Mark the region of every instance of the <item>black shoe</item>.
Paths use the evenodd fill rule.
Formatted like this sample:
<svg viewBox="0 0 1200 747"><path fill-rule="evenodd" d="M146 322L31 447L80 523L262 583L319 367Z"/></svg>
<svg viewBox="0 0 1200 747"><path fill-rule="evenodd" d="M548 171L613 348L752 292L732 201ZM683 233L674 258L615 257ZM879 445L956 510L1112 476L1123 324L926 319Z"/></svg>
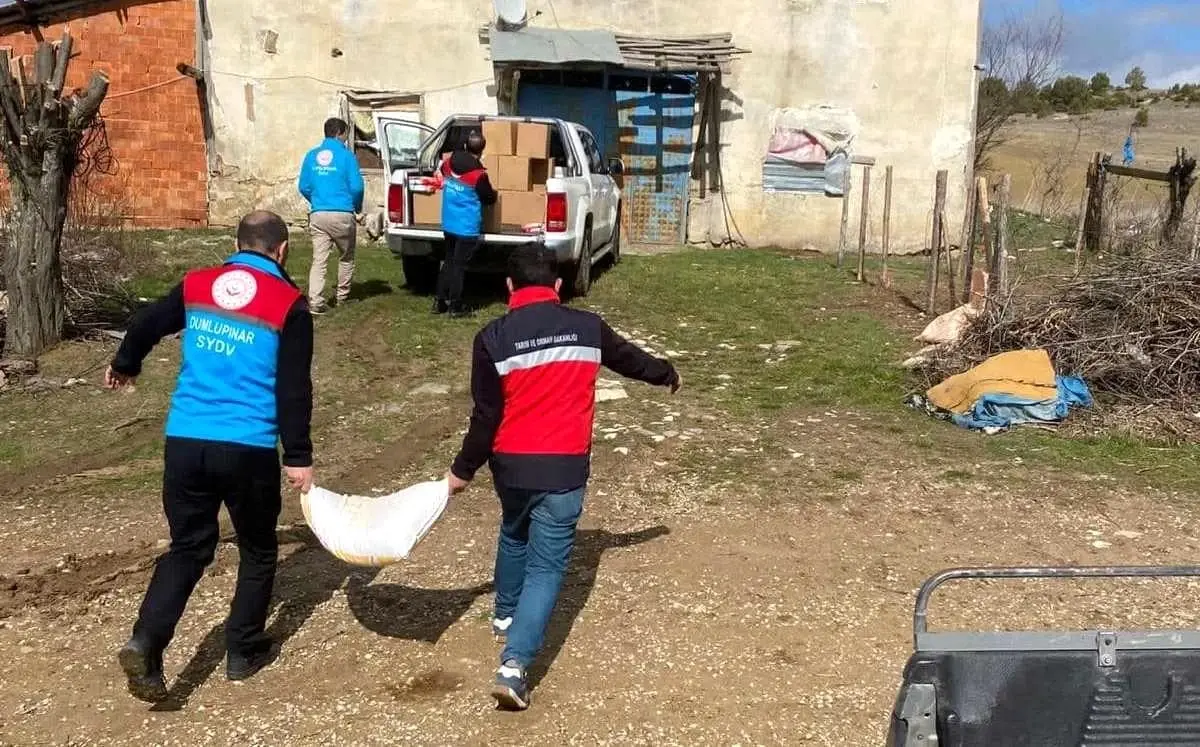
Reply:
<svg viewBox="0 0 1200 747"><path fill-rule="evenodd" d="M248 679L273 662L278 658L279 650L275 645L270 648L249 656L232 652L227 654L226 676L229 681L242 681Z"/></svg>
<svg viewBox="0 0 1200 747"><path fill-rule="evenodd" d="M450 308L449 313L449 317L453 319L461 319L470 318L474 316L473 312L464 306L460 305L457 305Z"/></svg>
<svg viewBox="0 0 1200 747"><path fill-rule="evenodd" d="M127 677L127 686L130 693L140 700L153 703L161 702L167 699L168 693L163 673L161 651L155 651L148 645L136 638L131 638L118 653L118 660Z"/></svg>
<svg viewBox="0 0 1200 747"><path fill-rule="evenodd" d="M435 299L432 306L432 313L435 315L439 315L446 314L449 309L447 302L441 299Z"/></svg>

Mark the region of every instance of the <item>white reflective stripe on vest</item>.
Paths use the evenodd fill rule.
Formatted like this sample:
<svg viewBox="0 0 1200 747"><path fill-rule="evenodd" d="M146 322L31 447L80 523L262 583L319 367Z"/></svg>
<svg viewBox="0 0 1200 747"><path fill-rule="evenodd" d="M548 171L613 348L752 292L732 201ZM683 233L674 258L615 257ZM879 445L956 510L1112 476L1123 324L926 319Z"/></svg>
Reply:
<svg viewBox="0 0 1200 747"><path fill-rule="evenodd" d="M500 376L504 376L514 371L528 369L552 363L569 362L584 362L600 364L601 360L601 350L595 347L581 346L562 346L548 348L512 356L495 364L497 370Z"/></svg>

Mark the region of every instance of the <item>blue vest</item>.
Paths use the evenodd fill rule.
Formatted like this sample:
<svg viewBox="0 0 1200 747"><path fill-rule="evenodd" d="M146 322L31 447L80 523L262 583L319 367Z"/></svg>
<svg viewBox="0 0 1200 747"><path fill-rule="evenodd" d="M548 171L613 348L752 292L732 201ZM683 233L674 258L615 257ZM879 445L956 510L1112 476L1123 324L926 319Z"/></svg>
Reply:
<svg viewBox="0 0 1200 747"><path fill-rule="evenodd" d="M277 409L275 388L280 334L287 315L302 294L271 258L241 251L222 266L189 272L184 279L185 326L182 339L182 365L166 422L166 436L276 449L278 437Z"/></svg>
<svg viewBox="0 0 1200 747"><path fill-rule="evenodd" d="M445 176L443 183L442 212L442 228L444 232L466 237L475 237L481 235L482 223L482 204L474 185L486 171L480 169L460 176L451 174Z"/></svg>

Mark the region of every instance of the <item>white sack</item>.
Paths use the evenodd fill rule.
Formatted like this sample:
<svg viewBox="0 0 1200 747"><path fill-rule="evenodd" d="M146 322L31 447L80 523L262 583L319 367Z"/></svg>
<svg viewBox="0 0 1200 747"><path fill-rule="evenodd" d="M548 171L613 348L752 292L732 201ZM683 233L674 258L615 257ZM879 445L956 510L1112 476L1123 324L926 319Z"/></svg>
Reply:
<svg viewBox="0 0 1200 747"><path fill-rule="evenodd" d="M383 566L405 559L414 547L429 531L445 509L449 495L448 482L444 480L421 483L389 495L378 497L343 495L318 487L302 496L302 508L307 523L323 546L339 559L354 565Z"/></svg>
<svg viewBox="0 0 1200 747"><path fill-rule="evenodd" d="M932 321L915 339L920 342L933 345L957 342L974 319L979 316L981 310L974 307L969 304L965 304L941 315Z"/></svg>

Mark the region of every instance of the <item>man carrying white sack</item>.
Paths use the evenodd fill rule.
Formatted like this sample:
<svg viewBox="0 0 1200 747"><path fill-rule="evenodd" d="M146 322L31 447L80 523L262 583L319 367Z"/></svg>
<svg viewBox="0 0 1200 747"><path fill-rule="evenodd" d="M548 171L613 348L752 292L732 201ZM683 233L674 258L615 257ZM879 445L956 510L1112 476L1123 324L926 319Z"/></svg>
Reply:
<svg viewBox="0 0 1200 747"><path fill-rule="evenodd" d="M510 257L508 286L511 293L508 313L485 327L475 338L472 369L473 410L467 435L447 477L452 493L465 489L483 463L489 462L503 512L495 568L496 593L493 632L505 642L492 693L501 707L524 710L531 702L526 672L541 647L574 543L589 474L596 380L601 364L624 376L678 391L682 380L669 361L655 358L617 335L598 315L559 305L559 285L554 252L532 243L515 249Z"/></svg>
<svg viewBox="0 0 1200 747"><path fill-rule="evenodd" d="M235 591L226 625L227 679L249 679L274 658L274 646L264 631L277 567L276 523L281 507L280 443L285 471L291 486L305 493L312 485L310 424L312 405L311 367L313 327L306 299L284 270L288 252L288 229L275 213L256 211L244 217L237 228L237 251L221 266L190 271L166 297L137 314L104 378L112 390L134 383L144 360L161 338L182 331L182 364L167 417L162 501L170 533L170 547L157 563L129 640L117 655L133 696L153 703L168 698L161 659L195 586L214 557L219 538L218 513L224 502L237 535L240 560Z"/></svg>

